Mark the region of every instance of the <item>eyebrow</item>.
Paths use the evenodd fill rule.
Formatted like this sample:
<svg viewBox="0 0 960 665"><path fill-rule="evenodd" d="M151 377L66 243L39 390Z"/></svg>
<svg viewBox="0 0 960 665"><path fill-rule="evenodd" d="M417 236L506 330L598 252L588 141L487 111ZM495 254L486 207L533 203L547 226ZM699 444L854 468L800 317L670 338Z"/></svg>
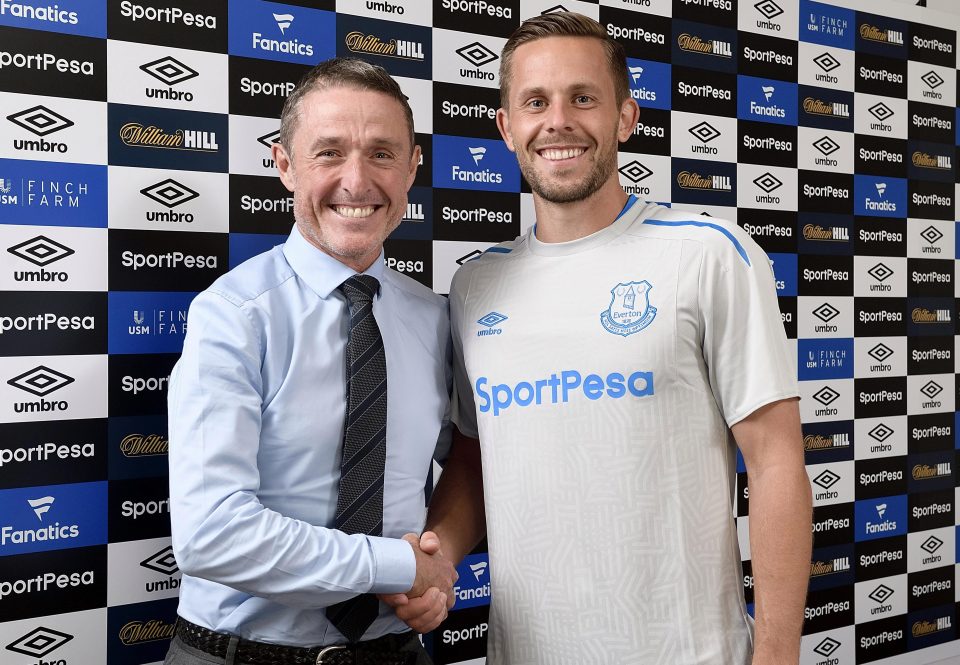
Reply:
<svg viewBox="0 0 960 665"><path fill-rule="evenodd" d="M566 92L571 94L586 91L595 91L600 88L596 83L588 82L576 82L566 87ZM541 86L534 86L520 89L519 94L521 97L540 96L544 96L546 92L545 88Z"/></svg>
<svg viewBox="0 0 960 665"><path fill-rule="evenodd" d="M314 139L310 146L311 152L321 146L332 146L339 147L345 143L344 138L336 136L319 136ZM405 147L403 143L391 139L376 137L371 142L372 147L383 147L398 151Z"/></svg>

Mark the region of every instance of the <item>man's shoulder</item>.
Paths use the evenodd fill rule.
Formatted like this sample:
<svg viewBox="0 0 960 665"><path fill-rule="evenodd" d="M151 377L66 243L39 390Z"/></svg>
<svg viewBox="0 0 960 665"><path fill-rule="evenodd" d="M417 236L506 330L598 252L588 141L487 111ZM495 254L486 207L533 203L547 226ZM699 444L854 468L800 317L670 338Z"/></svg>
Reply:
<svg viewBox="0 0 960 665"><path fill-rule="evenodd" d="M241 263L217 279L208 287L207 291L216 294L240 307L285 283L295 274L283 255L283 245L278 245Z"/></svg>
<svg viewBox="0 0 960 665"><path fill-rule="evenodd" d="M702 245L706 254L719 259L737 257L748 266L752 264L759 249L754 240L738 225L726 219L691 212L660 207L651 215L640 222L637 228L647 231L654 229L661 235L677 239L696 241Z"/></svg>
<svg viewBox="0 0 960 665"><path fill-rule="evenodd" d="M489 271L499 271L503 266L503 260L514 260L527 254L523 250L527 235L521 235L512 240L502 242L488 248L482 252L478 251L477 255L464 262L457 270L453 278L450 289L451 294L468 281L474 273Z"/></svg>
<svg viewBox="0 0 960 665"><path fill-rule="evenodd" d="M446 311L446 299L414 279L391 268L384 268L384 278L395 290L399 297L411 305L425 307L431 310Z"/></svg>

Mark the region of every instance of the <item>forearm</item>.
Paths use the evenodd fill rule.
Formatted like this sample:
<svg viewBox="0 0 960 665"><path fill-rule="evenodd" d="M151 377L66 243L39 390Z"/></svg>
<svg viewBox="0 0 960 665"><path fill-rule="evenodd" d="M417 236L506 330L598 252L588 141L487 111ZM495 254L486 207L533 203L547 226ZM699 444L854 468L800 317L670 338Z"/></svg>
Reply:
<svg viewBox="0 0 960 665"><path fill-rule="evenodd" d="M750 490L750 537L752 568L755 584L755 612L756 618L755 665L777 665L798 662L801 633L810 566L812 509L809 480L802 466L796 464L770 465L755 476L749 476Z"/></svg>
<svg viewBox="0 0 960 665"><path fill-rule="evenodd" d="M480 542L486 531L482 475L478 442L455 431L452 450L433 495L429 506L425 530L434 531L439 537L444 554L451 562L458 563Z"/></svg>

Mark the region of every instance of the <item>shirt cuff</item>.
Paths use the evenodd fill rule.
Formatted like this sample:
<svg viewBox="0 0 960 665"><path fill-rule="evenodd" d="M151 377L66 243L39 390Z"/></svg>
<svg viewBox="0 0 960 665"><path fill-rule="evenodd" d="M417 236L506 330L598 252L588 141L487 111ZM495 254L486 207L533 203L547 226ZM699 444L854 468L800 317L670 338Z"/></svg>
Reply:
<svg viewBox="0 0 960 665"><path fill-rule="evenodd" d="M416 570L416 561L413 549L409 543L401 539L396 539L376 537L368 537L373 555L375 568L373 582L370 592L375 593L404 593L412 588L415 580Z"/></svg>

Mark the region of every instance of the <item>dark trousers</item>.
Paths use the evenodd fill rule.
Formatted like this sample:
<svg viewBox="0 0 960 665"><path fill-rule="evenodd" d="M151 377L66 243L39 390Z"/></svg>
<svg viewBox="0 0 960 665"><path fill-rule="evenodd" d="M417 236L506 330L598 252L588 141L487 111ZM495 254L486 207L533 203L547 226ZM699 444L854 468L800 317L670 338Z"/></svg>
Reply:
<svg viewBox="0 0 960 665"><path fill-rule="evenodd" d="M186 645L178 637L174 637L163 665L247 665L242 662L232 658L228 661L222 658L218 658ZM406 652L414 652L418 654L416 665L433 665L432 661L426 651L418 640L414 639L400 650Z"/></svg>

